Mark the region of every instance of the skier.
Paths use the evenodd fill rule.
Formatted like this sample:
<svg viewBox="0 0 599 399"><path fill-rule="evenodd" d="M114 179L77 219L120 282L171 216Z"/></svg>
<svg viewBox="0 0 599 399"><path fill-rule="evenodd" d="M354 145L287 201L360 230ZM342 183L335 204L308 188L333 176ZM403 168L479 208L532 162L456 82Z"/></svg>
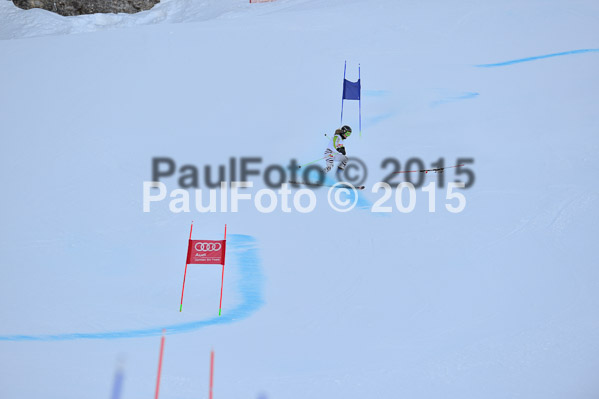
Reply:
<svg viewBox="0 0 599 399"><path fill-rule="evenodd" d="M344 170L348 161L344 144L344 140L350 136L352 131L350 126L345 125L340 128L342 129L337 129L329 143L327 148L324 153L326 164L326 168L323 169L325 173L329 172L333 167L335 161L339 161L338 170Z"/></svg>

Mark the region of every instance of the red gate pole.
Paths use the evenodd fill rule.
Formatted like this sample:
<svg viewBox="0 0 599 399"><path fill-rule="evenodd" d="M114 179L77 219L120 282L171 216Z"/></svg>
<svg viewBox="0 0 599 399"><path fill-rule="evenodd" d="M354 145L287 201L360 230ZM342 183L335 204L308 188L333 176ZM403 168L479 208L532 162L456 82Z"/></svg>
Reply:
<svg viewBox="0 0 599 399"><path fill-rule="evenodd" d="M222 268L221 285L220 299L219 308L219 316L221 316L222 302L222 297L224 281L224 266L225 268L224 261L223 262ZM225 230L224 235L225 245L226 243L226 223L225 225Z"/></svg>
<svg viewBox="0 0 599 399"><path fill-rule="evenodd" d="M213 399L213 386L214 366L214 350L211 351L210 369L210 373L209 390L209 399Z"/></svg>
<svg viewBox="0 0 599 399"><path fill-rule="evenodd" d="M159 390L161 374L162 363L163 359L163 355L165 339L165 331L163 328L162 334L159 361L157 378L155 394L155 399L158 399L159 394Z"/></svg>
<svg viewBox="0 0 599 399"><path fill-rule="evenodd" d="M186 260L184 276L182 292L181 298L180 311L181 313L182 309L183 300L185 281L186 277L187 265L187 254L186 256ZM189 240L191 241L192 232L193 226L193 220L191 224ZM189 252L189 243L188 245L188 254Z"/></svg>

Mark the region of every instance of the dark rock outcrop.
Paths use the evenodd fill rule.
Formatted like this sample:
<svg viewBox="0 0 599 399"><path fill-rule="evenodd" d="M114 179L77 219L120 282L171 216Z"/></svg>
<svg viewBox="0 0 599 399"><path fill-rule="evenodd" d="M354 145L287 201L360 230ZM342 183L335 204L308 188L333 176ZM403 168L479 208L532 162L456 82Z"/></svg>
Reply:
<svg viewBox="0 0 599 399"><path fill-rule="evenodd" d="M23 9L40 8L57 13L64 16L71 16L84 14L105 13L134 13L152 8L155 4L160 2L160 0L13 0L14 4Z"/></svg>

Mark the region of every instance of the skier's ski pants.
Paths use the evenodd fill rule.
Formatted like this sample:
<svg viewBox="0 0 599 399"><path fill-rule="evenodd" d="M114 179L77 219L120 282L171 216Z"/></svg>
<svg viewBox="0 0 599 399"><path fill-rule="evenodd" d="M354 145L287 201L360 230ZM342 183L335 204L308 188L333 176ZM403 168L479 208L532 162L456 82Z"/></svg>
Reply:
<svg viewBox="0 0 599 399"><path fill-rule="evenodd" d="M347 156L337 152L333 152L331 149L327 148L324 154L326 158L325 159L327 167L328 170L332 169L334 162L335 161L340 162L339 165L339 169L343 170L346 166L348 161L348 157Z"/></svg>

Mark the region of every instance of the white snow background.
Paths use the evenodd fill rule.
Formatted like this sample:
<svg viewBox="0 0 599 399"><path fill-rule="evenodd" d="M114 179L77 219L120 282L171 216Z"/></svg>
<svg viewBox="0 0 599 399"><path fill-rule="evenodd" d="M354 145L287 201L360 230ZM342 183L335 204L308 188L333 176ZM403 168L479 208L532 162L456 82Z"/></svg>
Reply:
<svg viewBox="0 0 599 399"><path fill-rule="evenodd" d="M597 155L599 151L599 4L595 1L526 1L284 0L254 5L242 0L167 0L140 14L63 17L41 10L20 10L8 1L0 1L0 166L3 189L0 201L0 399L110 398L114 374L121 362L125 377L121 399L154 397L161 328L167 328L160 398L208 398L209 351L215 350L214 398L596 398L599 394L599 291ZM313 213L261 213L246 203L238 213L171 213L165 200L142 212L142 182L151 180L151 158L163 155L196 167L227 165L230 157L262 157L261 171L271 164L305 163L320 157L327 143L323 135L338 127L344 60L348 61L348 78L355 81L360 63L363 88L363 133L357 134L357 104L346 101L345 121L355 127L346 149L366 163L369 172L358 210L336 213L326 203L326 190L316 190L318 205ZM442 156L448 166L460 158L474 158L475 184L461 191L468 201L463 213L453 214L444 209L446 188L436 189L436 213L429 213L427 195L418 189L415 212L378 214L369 209L383 195L370 190L392 170L380 165L386 157L422 159L428 167ZM226 222L229 236L222 317L218 317L220 266L188 266L183 312L178 312L190 221L194 220L194 238L220 239ZM465 178L448 169L444 182ZM177 176L164 180L169 190L177 189ZM252 176L256 189L264 187L261 177ZM427 173L427 183L440 177Z"/></svg>

